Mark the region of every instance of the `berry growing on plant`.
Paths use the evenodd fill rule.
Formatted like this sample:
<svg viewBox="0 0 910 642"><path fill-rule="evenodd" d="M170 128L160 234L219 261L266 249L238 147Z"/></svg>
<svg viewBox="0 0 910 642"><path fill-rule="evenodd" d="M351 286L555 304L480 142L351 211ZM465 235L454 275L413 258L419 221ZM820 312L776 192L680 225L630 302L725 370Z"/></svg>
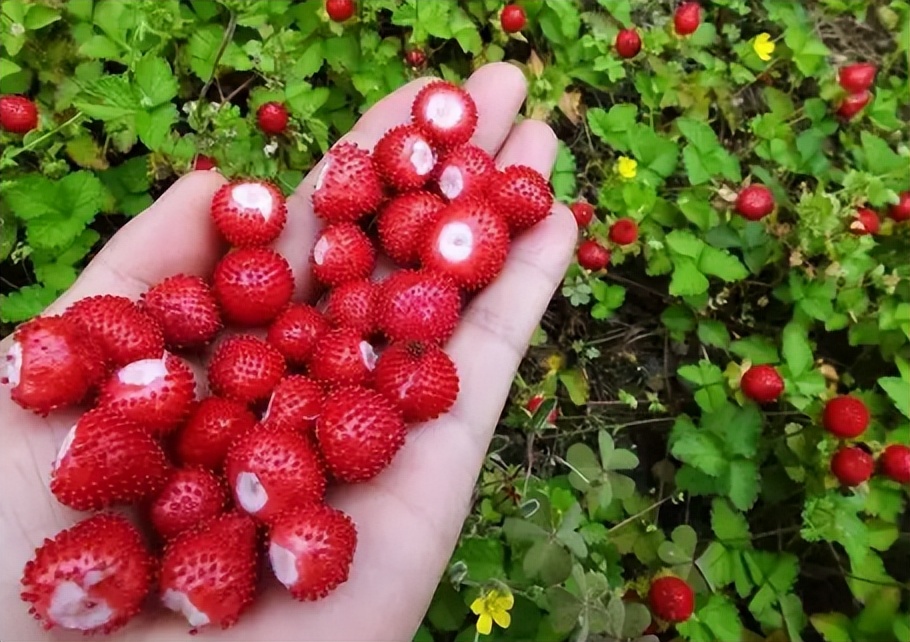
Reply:
<svg viewBox="0 0 910 642"><path fill-rule="evenodd" d="M651 584L648 595L648 602L653 613L659 618L671 623L679 623L688 620L694 611L694 593L691 587L683 580L674 576L663 576L654 580Z"/></svg>
<svg viewBox="0 0 910 642"><path fill-rule="evenodd" d="M281 353L289 365L298 366L305 364L320 336L329 330L329 325L321 313L311 306L304 304L291 304L275 319L268 330L267 341Z"/></svg>
<svg viewBox="0 0 910 642"><path fill-rule="evenodd" d="M760 404L770 403L777 400L784 391L784 382L780 375L774 367L769 365L756 365L749 368L742 376L740 384L743 394L748 398Z"/></svg>
<svg viewBox="0 0 910 642"><path fill-rule="evenodd" d="M525 406L529 413L533 414L536 413L545 400L543 395L538 394L531 397L528 401ZM553 424L557 421L559 415L558 408L554 407L552 411L549 412L546 419L548 423Z"/></svg>
<svg viewBox="0 0 910 642"><path fill-rule="evenodd" d="M206 282L199 277L181 274L164 279L142 295L141 306L144 312L160 326L166 346L173 348L193 348L206 346L223 328L218 305L213 292Z"/></svg>
<svg viewBox="0 0 910 642"><path fill-rule="evenodd" d="M540 173L533 169L522 165L508 166L492 179L491 188L488 198L495 211L508 223L513 234L519 233L533 226L548 215L553 203L552 191L549 184Z"/></svg>
<svg viewBox="0 0 910 642"><path fill-rule="evenodd" d="M611 241L621 246L633 244L638 240L638 226L635 220L627 217L619 219L611 225L609 232L609 237Z"/></svg>
<svg viewBox="0 0 910 642"><path fill-rule="evenodd" d="M216 159L210 156L200 154L195 157L193 165L193 169L199 171L206 171L219 167Z"/></svg>
<svg viewBox="0 0 910 642"><path fill-rule="evenodd" d="M449 410L456 400L459 388L459 381L456 368L450 357L439 346L414 342L394 344L383 351L376 365L374 374L376 390L383 394L397 406L407 423L417 423L436 418Z"/></svg>
<svg viewBox="0 0 910 642"><path fill-rule="evenodd" d="M615 48L620 57L628 59L633 58L640 52L642 45L641 39L636 29L621 29L617 34L615 41Z"/></svg>
<svg viewBox="0 0 910 642"><path fill-rule="evenodd" d="M842 446L834 455L831 460L831 472L842 485L850 487L856 486L868 480L874 472L875 464L872 456L860 447L854 446Z"/></svg>
<svg viewBox="0 0 910 642"><path fill-rule="evenodd" d="M587 202L583 201L577 201L570 205L570 209L576 221L578 228L586 228L593 221L595 214L594 206Z"/></svg>
<svg viewBox="0 0 910 642"><path fill-rule="evenodd" d="M379 239L382 247L392 260L401 266L412 265L419 260L420 243L429 226L433 224L445 207L444 201L436 195L426 191L416 191L399 195L388 201L380 212L377 223Z"/></svg>
<svg viewBox="0 0 910 642"><path fill-rule="evenodd" d="M223 257L215 268L213 279L213 291L226 321L240 326L258 326L268 324L287 306L293 293L294 283L292 272L287 260L276 251L262 247L235 249Z"/></svg>
<svg viewBox="0 0 910 642"><path fill-rule="evenodd" d="M164 351L164 338L160 326L127 297L108 295L100 295L82 299L76 302L65 311L63 318L100 347L111 366L118 367L143 359L161 357Z"/></svg>
<svg viewBox="0 0 910 642"><path fill-rule="evenodd" d="M276 348L262 340L250 335L240 335L227 338L217 347L208 368L208 377L210 386L214 394L246 404L267 399L284 374L286 365L283 358Z"/></svg>
<svg viewBox="0 0 910 642"><path fill-rule="evenodd" d="M580 266L588 270L594 271L598 271L607 267L610 261L610 251L595 240L590 239L581 243L577 250L577 259Z"/></svg>
<svg viewBox="0 0 910 642"><path fill-rule="evenodd" d="M467 142L473 134L477 123L477 108L471 96L463 89L445 81L435 81L424 86L417 95L412 106L412 117L414 122L434 145L443 148L450 148Z"/></svg>
<svg viewBox="0 0 910 642"><path fill-rule="evenodd" d="M889 212L890 217L897 222L902 222L910 220L910 191L905 191L900 194L898 203L890 207Z"/></svg>
<svg viewBox="0 0 910 642"><path fill-rule="evenodd" d="M901 484L910 484L910 447L903 444L891 444L884 449L879 458L879 463L883 474L890 479Z"/></svg>
<svg viewBox="0 0 910 642"><path fill-rule="evenodd" d="M868 105L873 95L868 91L862 91L862 92L846 96L839 105L836 112L839 117L848 121L852 119L862 111Z"/></svg>
<svg viewBox="0 0 910 642"><path fill-rule="evenodd" d="M822 419L824 428L833 435L842 439L851 439L860 436L868 427L870 420L870 413L864 402L856 397L848 395L842 395L831 399L825 405Z"/></svg>
<svg viewBox="0 0 910 642"><path fill-rule="evenodd" d="M401 125L387 131L377 143L373 153L373 162L379 174L388 187L401 191L407 191L421 188L428 180L436 164L436 156L428 140L415 125Z"/></svg>
<svg viewBox="0 0 910 642"><path fill-rule="evenodd" d="M700 25L701 21L701 5L697 2L683 2L676 10L674 16L674 28L677 35L684 36L690 35L696 31Z"/></svg>
<svg viewBox="0 0 910 642"><path fill-rule="evenodd" d="M19 95L2 95L0 99L0 128L6 131L17 134L25 134L38 127L38 112L35 103L26 97Z"/></svg>
<svg viewBox="0 0 910 642"><path fill-rule="evenodd" d="M268 135L277 135L282 133L286 130L289 119L289 114L287 108L284 104L277 102L267 102L259 107L257 111L257 122L259 127L262 132Z"/></svg>
<svg viewBox="0 0 910 642"><path fill-rule="evenodd" d="M354 0L326 0L325 5L326 12L331 20L337 22L343 22L349 19L353 16L355 9Z"/></svg>
<svg viewBox="0 0 910 642"><path fill-rule="evenodd" d="M515 33L521 31L524 27L526 23L526 15L524 10L519 4L508 4L502 10L500 18L501 26L504 32L509 33Z"/></svg>
<svg viewBox="0 0 910 642"><path fill-rule="evenodd" d="M773 212L775 205L774 197L770 190L765 186L760 184L753 184L740 191L735 202L735 210L738 214L751 221L758 221Z"/></svg>
<svg viewBox="0 0 910 642"><path fill-rule="evenodd" d="M483 196L487 194L488 187L496 179L497 173L493 158L483 149L470 143L466 143L452 149L440 159L435 171L437 185L440 192L449 201L472 196Z"/></svg>
<svg viewBox="0 0 910 642"><path fill-rule="evenodd" d="M849 228L851 233L858 236L865 235L876 235L880 230L881 223L877 213L869 208L859 208L856 212L856 216L850 224Z"/></svg>
<svg viewBox="0 0 910 642"><path fill-rule="evenodd" d="M393 274L382 283L378 296L377 315L379 328L391 341L419 341L440 343L448 339L454 330L459 318L461 303L460 293L454 282L446 276L434 272L402 270Z"/></svg>
<svg viewBox="0 0 910 642"><path fill-rule="evenodd" d="M413 48L406 52L405 56L405 60L408 65L413 68L416 69L423 67L426 63L427 59L425 52L421 49L417 48Z"/></svg>
<svg viewBox="0 0 910 642"><path fill-rule="evenodd" d="M318 172L313 197L313 203L315 214L330 223L349 222L356 221L377 208L383 197L382 184L369 153L353 143L343 142L334 146L323 158L323 165Z"/></svg>
<svg viewBox="0 0 910 642"><path fill-rule="evenodd" d="M253 428L256 423L256 417L244 404L219 397L207 397L196 405L183 427L179 429L175 439L174 448L178 461L183 465L189 467L194 466L203 467L212 471L220 471L229 446L238 436Z"/></svg>
<svg viewBox="0 0 910 642"><path fill-rule="evenodd" d="M874 82L877 70L876 65L869 63L854 63L843 67L839 70L838 79L840 86L850 94L859 94L870 89Z"/></svg>
<svg viewBox="0 0 910 642"><path fill-rule="evenodd" d="M212 218L219 231L230 244L240 247L249 247L269 244L278 237L285 225L287 214L285 197L275 185L265 181L239 180L224 185L215 193L211 206Z"/></svg>
<svg viewBox="0 0 910 642"><path fill-rule="evenodd" d="M362 230L354 223L338 223L324 228L316 239L311 256L311 263L314 276L322 283L331 287L337 287L347 282L370 277L375 264L375 251L370 240Z"/></svg>
<svg viewBox="0 0 910 642"><path fill-rule="evenodd" d="M202 469L185 468L175 470L152 502L149 514L152 525L157 533L164 539L171 539L202 522L215 517L224 512L228 497L227 492L220 480L212 472Z"/></svg>

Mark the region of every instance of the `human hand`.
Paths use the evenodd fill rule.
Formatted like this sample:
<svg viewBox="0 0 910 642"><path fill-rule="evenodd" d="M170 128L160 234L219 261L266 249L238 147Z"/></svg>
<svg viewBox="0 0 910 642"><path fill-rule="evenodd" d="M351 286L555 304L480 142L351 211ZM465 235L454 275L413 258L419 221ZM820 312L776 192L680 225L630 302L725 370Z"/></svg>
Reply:
<svg viewBox="0 0 910 642"><path fill-rule="evenodd" d="M331 489L327 501L350 515L358 528L358 545L348 581L322 601L296 603L272 577L267 579L255 603L230 630L205 632L224 640L279 642L285 640L410 640L420 623L454 547L470 505L472 491L513 378L532 333L569 264L576 238L575 220L565 206L556 203L550 216L513 242L503 273L465 308L459 327L445 348L458 368L462 391L448 414L411 430L406 443L387 470L369 482ZM14 405L5 388L0 396L3 445L0 449L0 537L4 550L0 560L0 639L6 641L83 639L79 632L42 631L19 598L21 569L43 540L87 516L60 505L48 489L49 472L59 446L80 412L76 409L41 418ZM75 285L48 309L47 314L59 314L78 299L106 292L135 298L162 278L181 272L208 276L224 249L207 212L212 195L226 179L213 172L195 172L179 180L157 202L118 232L84 271ZM520 70L500 62L482 67L464 84L478 106L479 122L472 141L496 156L498 166L523 163L548 176L556 156L556 138L547 125L530 119L512 126L527 90ZM286 257L294 270L297 300L307 299L313 290L307 261L319 224L310 205L318 166L288 200L288 222L274 247ZM407 121L412 100L426 80L414 81L369 109L345 139L370 150L386 130ZM162 642L191 639L184 619L162 609L149 609L110 639ZM10 337L0 342L0 354L6 354Z"/></svg>

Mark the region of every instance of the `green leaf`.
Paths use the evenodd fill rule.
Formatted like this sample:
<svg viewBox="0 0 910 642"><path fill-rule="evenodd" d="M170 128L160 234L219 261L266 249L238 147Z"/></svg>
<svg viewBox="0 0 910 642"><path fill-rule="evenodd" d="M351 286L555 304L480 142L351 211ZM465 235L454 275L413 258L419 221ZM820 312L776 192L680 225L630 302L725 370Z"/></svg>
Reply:
<svg viewBox="0 0 910 642"><path fill-rule="evenodd" d="M27 221L39 217L57 212L56 186L53 182L40 174L32 173L23 176L12 181L3 183L0 189L0 196L19 220Z"/></svg>
<svg viewBox="0 0 910 642"><path fill-rule="evenodd" d="M674 296L681 296L683 297L700 295L708 291L709 285L708 279L701 273L693 260L684 258L674 260L674 268L669 289L669 293Z"/></svg>
<svg viewBox="0 0 910 642"><path fill-rule="evenodd" d="M572 558L563 547L552 541L542 540L534 543L524 556L523 563L523 569L526 574L531 577L539 578L545 586L551 586L562 582L571 574Z"/></svg>
<svg viewBox="0 0 910 642"><path fill-rule="evenodd" d="M27 30L38 30L60 19L59 10L47 6L35 4L30 6L28 12L25 16L24 25Z"/></svg>
<svg viewBox="0 0 910 642"><path fill-rule="evenodd" d="M791 320L784 328L782 335L782 344L783 356L793 376L797 377L811 369L813 362L813 353L809 343L807 329L803 324Z"/></svg>
<svg viewBox="0 0 910 642"><path fill-rule="evenodd" d="M606 144L620 151L627 151L629 147L628 135L636 122L638 109L633 103L614 104L608 112L601 108L593 108L588 111L586 117L592 132Z"/></svg>
<svg viewBox="0 0 910 642"><path fill-rule="evenodd" d="M704 274L718 277L727 282L732 282L739 281L747 277L749 273L740 260L725 250L714 248L706 244L698 260L698 269Z"/></svg>
<svg viewBox="0 0 910 642"><path fill-rule="evenodd" d="M452 558L453 561L460 561L464 563L467 569L467 580L478 583L483 583L495 578L502 579L506 576L504 568L505 562L505 554L502 542L497 539L474 537L462 537Z"/></svg>
<svg viewBox="0 0 910 642"><path fill-rule="evenodd" d="M722 444L715 436L708 433L699 431L687 418L681 417L676 423L673 428L670 441L673 456L713 477L719 476L728 468L729 464L723 450Z"/></svg>
<svg viewBox="0 0 910 642"><path fill-rule="evenodd" d="M714 592L733 582L734 572L734 558L738 557L740 553L736 551L731 551L718 542L711 542L708 547L695 562L707 582Z"/></svg>
<svg viewBox="0 0 910 642"><path fill-rule="evenodd" d="M813 626L822 636L826 642L854 642L850 633L851 625L850 619L842 613L813 614L809 619Z"/></svg>
<svg viewBox="0 0 910 642"><path fill-rule="evenodd" d="M156 107L172 100L178 94L178 82L174 75L168 62L156 56L146 55L137 63L135 70L135 81L141 95L140 102L141 106L147 110Z"/></svg>
<svg viewBox="0 0 910 642"><path fill-rule="evenodd" d="M57 294L55 290L40 285L27 285L7 294L0 295L0 321L7 323L18 323L32 318L40 314L56 298Z"/></svg>
<svg viewBox="0 0 910 642"><path fill-rule="evenodd" d="M136 131L141 141L152 151L159 151L165 146L169 135L178 118L176 105L169 103L156 108L150 112L137 112L135 119Z"/></svg>
<svg viewBox="0 0 910 642"><path fill-rule="evenodd" d="M426 615L430 623L438 630L450 632L459 630L470 610L464 600L451 584L447 582L441 582L437 588Z"/></svg>
<svg viewBox="0 0 910 642"><path fill-rule="evenodd" d="M92 118L105 121L115 120L128 117L135 113L140 108L140 98L125 75L103 76L90 83L80 95L80 99L74 101L74 106Z"/></svg>
<svg viewBox="0 0 910 642"><path fill-rule="evenodd" d="M749 460L737 458L730 461L721 479L728 495L736 507L744 511L751 509L758 497L759 485L759 475L757 463Z"/></svg>
<svg viewBox="0 0 910 642"><path fill-rule="evenodd" d="M602 6L620 23L626 27L632 26L631 11L631 0L598 0L598 3ZM624 637L619 635L616 637Z"/></svg>
<svg viewBox="0 0 910 642"><path fill-rule="evenodd" d="M557 156L551 179L551 183L553 187L555 199L564 202L574 200L576 192L576 163L575 158L569 146L559 140Z"/></svg>
<svg viewBox="0 0 910 642"><path fill-rule="evenodd" d="M568 393L572 403L578 406L583 406L587 403L589 396L589 390L587 378L582 370L578 368L560 371L558 377Z"/></svg>
<svg viewBox="0 0 910 642"><path fill-rule="evenodd" d="M579 442L571 445L566 452L566 460L572 468L567 480L576 489L584 491L588 490L594 482L600 479L603 472L597 457L593 450L585 444Z"/></svg>
<svg viewBox="0 0 910 642"><path fill-rule="evenodd" d="M902 378L892 377L882 377L877 380L878 384L886 393L894 403L895 408L905 416L910 418L910 382Z"/></svg>
<svg viewBox="0 0 910 642"><path fill-rule="evenodd" d="M711 526L716 537L726 546L742 549L751 547L751 537L748 522L743 514L734 510L728 500L721 498L716 498L712 501Z"/></svg>
<svg viewBox="0 0 910 642"><path fill-rule="evenodd" d="M753 365L766 364L775 364L779 362L780 358L777 349L776 344L768 338L757 335L752 335L732 342L729 350L741 358L750 360Z"/></svg>
<svg viewBox="0 0 910 642"><path fill-rule="evenodd" d="M822 540L841 544L853 562L861 562L869 552L868 531L863 521L856 514L862 507L862 498L854 496L850 497L841 496L833 490L822 496L809 498L806 502L802 514L803 527L800 533L805 541L812 542Z"/></svg>
<svg viewBox="0 0 910 642"><path fill-rule="evenodd" d="M61 291L70 287L74 282L77 275L75 269L70 265L55 263L44 263L35 266L35 273L39 281L49 288L57 291Z"/></svg>
<svg viewBox="0 0 910 642"><path fill-rule="evenodd" d="M548 604L548 609L551 622L555 631L559 632L568 633L576 626L579 617L585 604L580 598L561 587L555 586L547 589L545 593Z"/></svg>
<svg viewBox="0 0 910 642"><path fill-rule="evenodd" d="M601 430L598 434L598 441L602 467L606 471L635 469L639 464L639 460L637 456L629 450L621 449L615 449L613 438L607 431Z"/></svg>

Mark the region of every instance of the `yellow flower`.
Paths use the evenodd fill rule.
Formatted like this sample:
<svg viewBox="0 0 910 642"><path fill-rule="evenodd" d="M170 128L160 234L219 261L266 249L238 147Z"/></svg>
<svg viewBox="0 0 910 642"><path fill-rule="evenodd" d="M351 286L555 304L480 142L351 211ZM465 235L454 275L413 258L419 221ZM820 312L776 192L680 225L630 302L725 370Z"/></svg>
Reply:
<svg viewBox="0 0 910 642"><path fill-rule="evenodd" d="M630 180L635 178L637 174L637 161L627 157L623 156L618 159L616 166L616 170L623 179Z"/></svg>
<svg viewBox="0 0 910 642"><path fill-rule="evenodd" d="M753 48L755 52L762 61L769 61L771 58L776 46L772 40L770 34L763 32L755 37L753 44Z"/></svg>
<svg viewBox="0 0 910 642"><path fill-rule="evenodd" d="M511 617L508 611L514 606L514 597L508 589L492 588L474 600L470 607L472 612L479 617L475 626L479 634L489 635L492 630L493 621L503 629L508 628L511 622Z"/></svg>

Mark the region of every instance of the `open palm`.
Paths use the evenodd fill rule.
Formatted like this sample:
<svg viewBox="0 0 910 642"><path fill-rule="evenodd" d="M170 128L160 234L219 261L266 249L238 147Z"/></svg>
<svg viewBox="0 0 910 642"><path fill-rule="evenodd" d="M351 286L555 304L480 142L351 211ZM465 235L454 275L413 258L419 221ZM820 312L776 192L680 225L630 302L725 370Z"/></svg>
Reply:
<svg viewBox="0 0 910 642"><path fill-rule="evenodd" d="M299 604L271 577L255 603L234 628L215 634L224 640L409 640L418 626L456 542L470 503L472 490L514 374L531 335L569 261L576 237L574 218L558 203L550 216L514 242L502 275L466 307L460 326L446 347L461 376L461 392L453 409L441 418L413 429L390 467L368 483L330 490L328 502L349 514L357 524L359 541L349 580L323 601ZM0 563L0 639L7 642L44 639L82 639L78 633L56 630L44 634L19 599L19 580L23 566L43 540L86 516L59 505L48 489L49 472L59 445L79 414L71 410L42 419L14 405L5 389L0 397L0 423L3 439L0 449L0 539L4 548ZM49 308L48 314L60 313L75 300L107 292L134 298L163 278L181 272L208 276L224 249L207 214L212 195L226 179L213 172L195 172L179 180L156 203L122 229L84 271L77 283ZM464 85L478 105L479 121L473 142L496 156L498 166L525 164L548 176L556 155L556 138L546 125L529 119L512 126L527 92L521 71L501 62L480 68ZM288 200L289 222L274 247L286 257L294 270L297 300L306 300L313 291L307 260L320 222L313 216L311 197L316 180L314 170ZM407 121L412 100L426 80L415 80L369 110L344 139L370 150L386 130ZM161 642L191 639L184 619L161 609L149 609L112 638ZM7 337L0 345L4 354L11 340Z"/></svg>

